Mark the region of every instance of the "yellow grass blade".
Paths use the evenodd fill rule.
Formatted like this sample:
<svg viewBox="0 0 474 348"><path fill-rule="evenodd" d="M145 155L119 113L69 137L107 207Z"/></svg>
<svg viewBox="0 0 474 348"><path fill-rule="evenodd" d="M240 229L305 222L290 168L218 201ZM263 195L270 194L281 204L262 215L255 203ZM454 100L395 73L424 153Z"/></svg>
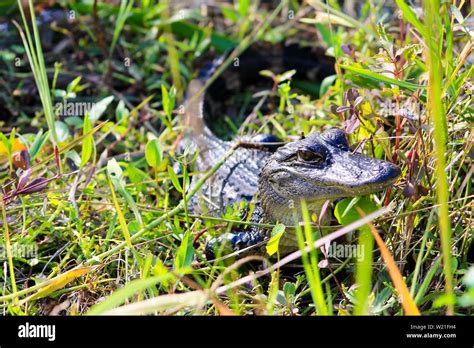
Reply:
<svg viewBox="0 0 474 348"><path fill-rule="evenodd" d="M112 199L114 203L115 209L118 216L119 221L126 243L129 248L133 248L133 247L130 234L128 228L124 215L122 211L115 192L115 189L111 181L112 180L108 180L109 185L111 194L112 194Z"/></svg>
<svg viewBox="0 0 474 348"><path fill-rule="evenodd" d="M79 267L81 268L76 268L66 272L48 281L49 284L44 287L40 290L34 294L26 298L20 302L21 306L29 301L34 300L45 297L57 290L65 287L69 283L73 281L81 276L86 274L91 271L94 267Z"/></svg>

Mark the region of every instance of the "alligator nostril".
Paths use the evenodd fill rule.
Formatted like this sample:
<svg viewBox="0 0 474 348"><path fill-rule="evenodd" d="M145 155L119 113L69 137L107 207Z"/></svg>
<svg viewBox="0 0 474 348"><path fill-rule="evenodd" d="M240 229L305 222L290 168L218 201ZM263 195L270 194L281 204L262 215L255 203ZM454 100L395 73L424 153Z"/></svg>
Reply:
<svg viewBox="0 0 474 348"><path fill-rule="evenodd" d="M398 166L394 165L392 166L393 170L394 176L397 177L401 175L401 170Z"/></svg>
<svg viewBox="0 0 474 348"><path fill-rule="evenodd" d="M379 165L377 169L378 169L379 174L391 176L389 175L390 171L390 167L392 166L386 165Z"/></svg>
<svg viewBox="0 0 474 348"><path fill-rule="evenodd" d="M391 163L385 168L386 174L386 176L391 179L394 179L401 175L401 171L399 167Z"/></svg>

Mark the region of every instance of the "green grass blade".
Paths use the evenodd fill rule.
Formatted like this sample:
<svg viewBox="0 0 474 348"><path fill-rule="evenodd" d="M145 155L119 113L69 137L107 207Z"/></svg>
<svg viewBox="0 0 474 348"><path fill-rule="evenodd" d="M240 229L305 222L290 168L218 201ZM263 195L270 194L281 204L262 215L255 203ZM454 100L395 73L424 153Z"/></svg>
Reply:
<svg viewBox="0 0 474 348"><path fill-rule="evenodd" d="M113 35L112 41L109 52L109 60L112 55L115 48L117 42L124 27L126 21L131 11L133 5L133 1L121 0L119 11L117 16L116 23Z"/></svg>
<svg viewBox="0 0 474 348"><path fill-rule="evenodd" d="M447 304L447 314L454 314L454 296L453 277L451 263L451 228L448 203L449 198L448 181L446 171L446 160L445 160L447 136L447 119L442 100L442 88L443 80L441 56L438 54L442 44L442 29L438 20L440 5L439 1L434 0L425 2L426 34L425 40L428 45L429 87L428 92L428 109L434 129L434 137L436 158L437 198L439 205L438 211L443 259L443 269L445 277L445 291L447 296L450 300Z"/></svg>
<svg viewBox="0 0 474 348"><path fill-rule="evenodd" d="M295 227L298 239L298 243L299 247L302 252L302 259L304 267L309 283L313 300L317 310L317 314L322 315L329 315L328 310L324 298L324 292L322 286L317 257L317 250L313 248L314 243L311 224L306 202L302 200L301 207L304 223L304 236L299 225L299 221L295 220ZM306 252L306 243L311 246L310 253Z"/></svg>
<svg viewBox="0 0 474 348"><path fill-rule="evenodd" d="M371 291L372 272L373 250L374 239L367 227L360 228L359 246L363 256L357 260L356 281L358 288L356 294L356 305L354 309L354 315L363 315L368 314L368 302Z"/></svg>
<svg viewBox="0 0 474 348"><path fill-rule="evenodd" d="M346 65L339 65L341 69L344 69L353 73L364 77L377 82L381 82L387 84L391 84L396 85L403 88L407 90L414 91L426 88L426 86L415 84L401 80L397 80L375 72L362 68Z"/></svg>
<svg viewBox="0 0 474 348"><path fill-rule="evenodd" d="M418 19L412 9L408 6L404 0L396 0L396 2L398 6L402 12L405 19L415 27L420 33L424 37L426 37L425 28L422 23Z"/></svg>
<svg viewBox="0 0 474 348"><path fill-rule="evenodd" d="M30 9L31 21L33 30L34 42L28 25L21 1L18 0L18 5L21 15L25 32L21 28L16 22L15 24L18 29L23 42L38 90L46 119L52 138L54 144L58 144L58 139L55 124L55 117L52 104L51 93L48 81L41 43L36 21L33 4L31 0L28 3Z"/></svg>
<svg viewBox="0 0 474 348"><path fill-rule="evenodd" d="M107 311L119 306L125 302L125 300L142 291L158 283L171 280L174 276L170 273L167 274L148 278L134 280L122 288L117 290L105 300L93 306L87 313L87 315L98 315L102 314Z"/></svg>

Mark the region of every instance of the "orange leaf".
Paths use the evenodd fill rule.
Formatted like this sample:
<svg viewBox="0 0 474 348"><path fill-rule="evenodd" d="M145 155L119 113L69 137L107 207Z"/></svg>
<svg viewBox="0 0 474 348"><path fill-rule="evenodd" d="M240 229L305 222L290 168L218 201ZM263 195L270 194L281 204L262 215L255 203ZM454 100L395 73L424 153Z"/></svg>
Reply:
<svg viewBox="0 0 474 348"><path fill-rule="evenodd" d="M27 147L22 143L20 139L16 138L13 142L12 147L12 153L19 152L23 150L27 150ZM0 162L4 162L4 161L8 160L8 153L7 149L4 144L0 140Z"/></svg>
<svg viewBox="0 0 474 348"><path fill-rule="evenodd" d="M236 314L224 304L217 299L216 298L212 298L212 301L215 306L219 312L221 316L233 316Z"/></svg>

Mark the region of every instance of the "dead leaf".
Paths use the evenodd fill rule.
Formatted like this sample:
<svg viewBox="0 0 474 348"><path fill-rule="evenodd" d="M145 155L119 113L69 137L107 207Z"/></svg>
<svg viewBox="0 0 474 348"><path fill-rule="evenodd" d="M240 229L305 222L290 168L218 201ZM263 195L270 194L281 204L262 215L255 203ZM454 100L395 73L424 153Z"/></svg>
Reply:
<svg viewBox="0 0 474 348"><path fill-rule="evenodd" d="M57 290L64 288L68 284L74 280L87 273L91 271L95 267L79 267L66 272L50 280L46 281L47 285L34 294L19 302L21 306L29 301L34 300L45 297Z"/></svg>

